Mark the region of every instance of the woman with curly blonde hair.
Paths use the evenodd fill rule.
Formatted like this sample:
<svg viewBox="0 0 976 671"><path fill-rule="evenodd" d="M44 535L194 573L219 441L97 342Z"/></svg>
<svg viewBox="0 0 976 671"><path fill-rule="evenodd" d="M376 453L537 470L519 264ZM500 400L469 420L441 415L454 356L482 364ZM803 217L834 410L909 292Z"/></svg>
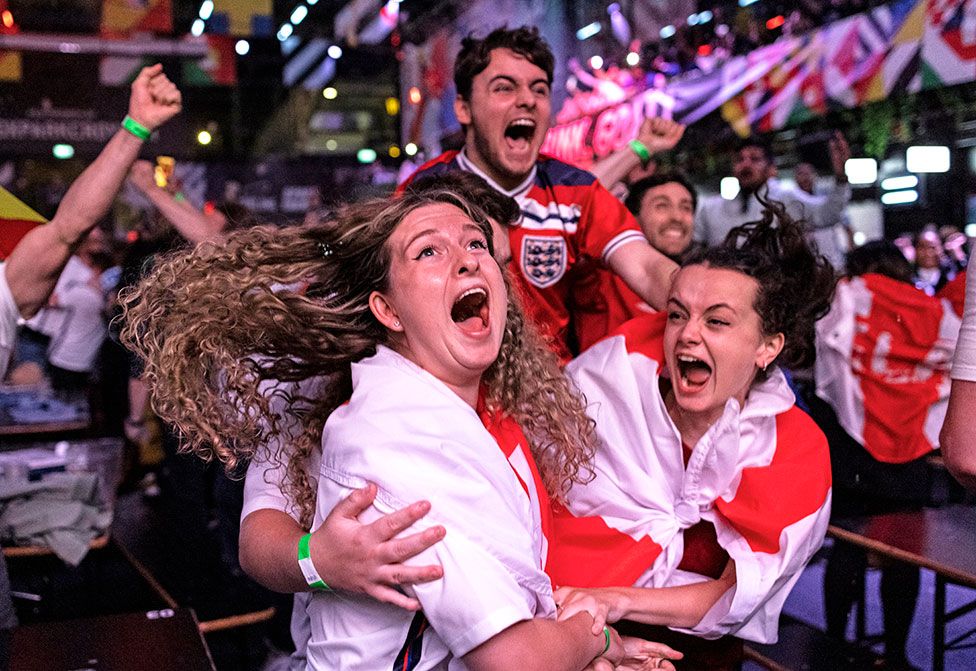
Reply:
<svg viewBox="0 0 976 671"><path fill-rule="evenodd" d="M491 226L482 211L448 190L429 190L351 207L329 224L281 230L264 227L232 234L224 246L203 245L188 255L169 257L126 298L126 342L147 360L146 372L158 413L177 427L197 455L233 465L286 433L291 422L305 427L302 439L288 451L286 485L305 518L317 526L342 497L374 480L379 491L365 517L368 521L419 498L431 498L432 512L423 525L443 524L446 538L413 561L441 564L444 580L410 588L424 610L417 614L355 594L320 591L312 598L309 668L458 668L459 660L470 669L510 668L517 654L520 668L582 669L601 656L613 664L676 653L646 642L624 641L610 628L592 634L592 618L586 614L557 624L546 565L549 496L562 500L570 484L587 479L594 446L593 427L554 359L525 322L492 252ZM273 385L323 375L335 376L324 398L278 393ZM316 496L302 465L322 435L323 451Z"/></svg>

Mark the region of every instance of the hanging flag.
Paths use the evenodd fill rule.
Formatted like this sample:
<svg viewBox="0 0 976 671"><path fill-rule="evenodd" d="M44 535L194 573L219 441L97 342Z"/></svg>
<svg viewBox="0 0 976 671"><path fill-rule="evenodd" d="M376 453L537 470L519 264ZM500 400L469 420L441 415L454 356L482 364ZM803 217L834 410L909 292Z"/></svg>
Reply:
<svg viewBox="0 0 976 671"><path fill-rule="evenodd" d="M131 34L143 32L173 33L173 25L171 0L102 0L101 36L113 38L128 38Z"/></svg>
<svg viewBox="0 0 976 671"><path fill-rule="evenodd" d="M268 37L273 34L273 0L214 0L214 8L208 24L208 32L223 35Z"/></svg>
<svg viewBox="0 0 976 671"><path fill-rule="evenodd" d="M817 324L817 347L816 368L817 394L831 405L845 431L878 460L887 463L905 463L922 456L938 447L938 435L946 413L950 382L948 373L961 321L946 302L931 296L904 283L878 274L866 274L839 283L830 313Z"/></svg>
<svg viewBox="0 0 976 671"><path fill-rule="evenodd" d="M26 233L39 224L46 223L46 219L25 204L4 188L0 186L0 261L5 260L19 241Z"/></svg>
<svg viewBox="0 0 976 671"><path fill-rule="evenodd" d="M236 71L236 58L234 48L235 38L228 35L216 35L208 33L201 37L192 39L205 39L208 45L208 53L205 58L198 60L183 60L183 83L187 86L233 86L237 84Z"/></svg>
<svg viewBox="0 0 976 671"><path fill-rule="evenodd" d="M111 56L103 56L100 62L99 72L101 86L128 86L134 81L142 68L153 64L155 61L147 57Z"/></svg>

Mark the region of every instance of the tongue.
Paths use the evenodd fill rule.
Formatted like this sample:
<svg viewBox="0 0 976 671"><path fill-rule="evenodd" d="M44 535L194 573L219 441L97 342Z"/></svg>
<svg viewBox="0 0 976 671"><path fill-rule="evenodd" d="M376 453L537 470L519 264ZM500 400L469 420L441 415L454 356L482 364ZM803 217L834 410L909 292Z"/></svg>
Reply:
<svg viewBox="0 0 976 671"><path fill-rule="evenodd" d="M684 373L684 377L690 384L697 385L704 385L708 380L711 373L707 368L700 366L689 366Z"/></svg>
<svg viewBox="0 0 976 671"><path fill-rule="evenodd" d="M468 333L477 333L483 331L485 327L485 324L481 317L476 315L468 318L461 321L455 322L462 331Z"/></svg>
<svg viewBox="0 0 976 671"><path fill-rule="evenodd" d="M510 148L516 150L520 151L524 151L528 149L529 145L529 139L522 137L516 137L506 136L507 141Z"/></svg>

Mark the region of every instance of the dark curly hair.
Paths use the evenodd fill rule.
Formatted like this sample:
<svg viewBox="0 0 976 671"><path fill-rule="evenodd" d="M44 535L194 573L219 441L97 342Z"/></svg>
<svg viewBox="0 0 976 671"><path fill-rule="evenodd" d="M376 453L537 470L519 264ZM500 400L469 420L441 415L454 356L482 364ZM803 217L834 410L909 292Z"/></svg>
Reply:
<svg viewBox="0 0 976 671"><path fill-rule="evenodd" d="M510 29L505 26L494 30L481 40L470 34L461 41L461 49L455 61L454 80L458 95L465 100L470 100L473 79L488 67L491 57L491 52L496 49L508 49L524 57L530 62L546 72L548 84L552 85L555 63L555 58L548 44L540 35L536 26L526 26Z"/></svg>
<svg viewBox="0 0 976 671"><path fill-rule="evenodd" d="M754 306L761 319L763 334L768 335L783 333L785 342L783 349L772 363L789 368L806 368L813 364L815 353L815 323L829 311L837 277L830 263L806 237L804 226L790 217L781 203L757 196L764 207L762 219L733 228L719 246L695 251L682 263L682 267L699 264L738 271L756 280L758 288ZM765 379L764 371L758 371L757 380Z"/></svg>

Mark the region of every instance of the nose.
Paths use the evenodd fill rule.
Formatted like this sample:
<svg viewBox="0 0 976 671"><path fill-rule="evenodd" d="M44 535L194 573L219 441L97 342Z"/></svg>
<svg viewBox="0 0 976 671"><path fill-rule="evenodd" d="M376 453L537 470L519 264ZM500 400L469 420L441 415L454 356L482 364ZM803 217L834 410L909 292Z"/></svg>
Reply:
<svg viewBox="0 0 976 671"><path fill-rule="evenodd" d="M529 87L525 86L518 86L517 91L516 104L522 107L533 107L535 104L535 95Z"/></svg>
<svg viewBox="0 0 976 671"><path fill-rule="evenodd" d="M693 319L688 319L681 328L678 339L681 344L698 344L701 340L701 335L700 326L697 320Z"/></svg>
<svg viewBox="0 0 976 671"><path fill-rule="evenodd" d="M459 254L457 272L459 276L476 272L480 266L479 260L472 250L468 249L464 249Z"/></svg>

